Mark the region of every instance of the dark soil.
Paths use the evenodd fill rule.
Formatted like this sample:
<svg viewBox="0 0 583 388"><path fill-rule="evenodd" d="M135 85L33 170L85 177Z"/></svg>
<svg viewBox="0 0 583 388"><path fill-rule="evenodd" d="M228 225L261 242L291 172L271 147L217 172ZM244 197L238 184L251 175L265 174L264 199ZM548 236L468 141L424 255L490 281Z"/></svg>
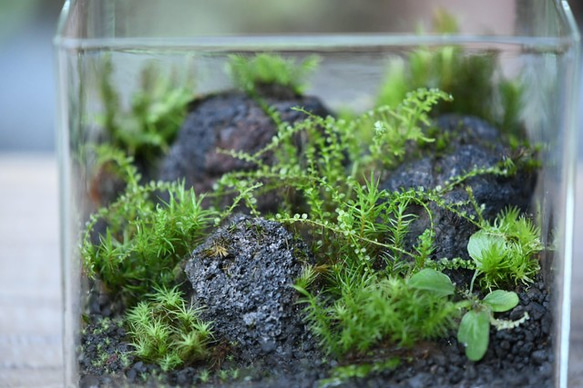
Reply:
<svg viewBox="0 0 583 388"><path fill-rule="evenodd" d="M103 322L97 319L85 329L82 338L81 387L130 387L140 383L149 386L185 386L199 385L205 387L298 387L338 386L349 387L469 387L525 387L540 388L553 386L552 319L550 298L543 282L539 280L525 290L518 290L520 305L508 313L499 314L498 318L519 319L527 312L530 318L517 328L498 331L491 329L489 348L484 358L478 362L469 361L465 356L463 348L453 336L435 343L427 343L410 350L400 350L401 363L396 369L383 371L364 378L355 378L344 381L330 380L331 369L339 364L329 361L320 353L308 334L295 334L303 339L303 343L290 358L274 357L273 353L260 351L260 346L250 352L256 353L257 359L250 359L245 350L234 353L234 357L224 360L219 369L230 372L223 380L218 376L211 376L208 382L201 381L201 373L209 368L203 365L195 365L168 373L162 373L159 367L138 361L129 356L125 364L121 355L127 351L129 346L125 341L125 331L114 321ZM248 329L247 336L260 337L264 330L258 326ZM232 377L237 370L237 378Z"/></svg>

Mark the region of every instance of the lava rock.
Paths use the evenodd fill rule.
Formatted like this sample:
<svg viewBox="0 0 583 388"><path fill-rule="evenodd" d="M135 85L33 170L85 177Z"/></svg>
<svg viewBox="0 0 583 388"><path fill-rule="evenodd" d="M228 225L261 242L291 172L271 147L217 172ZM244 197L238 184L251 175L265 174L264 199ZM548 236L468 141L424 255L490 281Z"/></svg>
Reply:
<svg viewBox="0 0 583 388"><path fill-rule="evenodd" d="M497 129L478 118L447 115L436 119L434 124L448 140L445 149L430 148L422 158L404 163L391 173L380 187L392 191L422 188L429 189L445 187L451 179L469 172L476 168L485 169L496 167L502 162L512 157L510 150L502 144L500 134ZM455 205L459 211L475 216L475 211L472 205L456 205L469 200L469 195L465 187L471 187L476 203L484 205L483 215L485 219L491 220L502 210L510 206L515 206L525 212L529 207L536 182L536 173L531 169L518 166L517 171L514 175L505 177L492 174L481 174L471 177L444 194L442 200L449 205ZM456 214L434 203L430 203L429 208L433 215L436 246L434 258L469 258L466 247L469 238L477 229L474 225ZM410 211L418 216L412 223L406 245L410 248L415 244L420 234L430 226L430 220L422 207L411 207Z"/></svg>
<svg viewBox="0 0 583 388"><path fill-rule="evenodd" d="M302 320L301 307L297 305L297 293L291 286L301 273L302 267L308 259L308 248L296 239L279 223L237 214L227 225L220 228L195 250L186 265L185 272L193 288L192 302L194 306L203 308L201 318L213 323L212 329L216 338L236 344L241 353L242 360L253 361L261 358L278 359L290 359L295 352L300 352L303 346L302 341L309 336Z"/></svg>
<svg viewBox="0 0 583 388"><path fill-rule="evenodd" d="M247 162L219 152L219 149L240 151L254 153L266 146L275 134L277 129L273 119L257 101L244 93L230 92L211 96L197 101L183 124L168 154L161 164L160 180L168 181L183 179L188 187L193 187L196 193L210 192L217 179L227 172L253 169L255 166ZM315 115L326 116L329 112L316 97L291 96L285 93L277 92L269 95L263 99L264 103L276 112L282 121L291 124L305 119L307 114L291 109L295 107L301 107ZM272 198L259 205L269 208L276 208L277 200ZM273 153L266 153L263 157L262 163L270 164L273 159Z"/></svg>

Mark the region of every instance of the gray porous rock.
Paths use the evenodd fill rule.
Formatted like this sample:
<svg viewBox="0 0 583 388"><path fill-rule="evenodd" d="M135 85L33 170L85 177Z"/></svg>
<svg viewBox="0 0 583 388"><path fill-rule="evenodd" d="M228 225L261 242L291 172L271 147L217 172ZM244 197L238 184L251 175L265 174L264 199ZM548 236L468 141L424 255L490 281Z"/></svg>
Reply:
<svg viewBox="0 0 583 388"><path fill-rule="evenodd" d="M438 150L431 148L419 159L404 163L391 173L380 187L392 191L421 188L429 189L445 186L450 179L467 173L475 168L491 168L512 157L511 150L503 144L501 136L498 130L480 119L452 114L442 116L436 119L434 125L449 139L446 148ZM518 207L522 211L528 211L536 183L536 171L532 168L517 165L517 171L514 175L505 177L492 174L483 174L471 178L444 194L443 199L447 204L454 204L468 200L467 186L471 187L477 203L485 206L483 213L484 218L491 220L501 211L510 206ZM469 238L477 229L471 222L431 202L428 207L432 210L436 243L434 258L468 258L467 245ZM418 236L431 225L426 213L421 207L412 207L411 211L419 217L412 223L406 244L410 247L416 243ZM474 208L470 205L459 206L460 211L475 214Z"/></svg>
<svg viewBox="0 0 583 388"><path fill-rule="evenodd" d="M170 181L183 178L187 187L193 187L196 193L210 192L215 182L224 174L233 171L249 170L255 167L249 163L219 152L219 149L240 151L254 153L266 146L275 134L277 129L273 120L255 99L241 92L230 92L215 95L196 101L181 128L168 154L161 163L160 180ZM293 109L298 106L315 115L326 116L329 112L316 97L291 96L277 91L263 98L263 102L277 113L282 121L291 124L306 119L306 114ZM261 161L269 165L273 158L272 153L266 153ZM261 206L269 208L274 206L275 199L267 199ZM302 146L298 143L298 150Z"/></svg>
<svg viewBox="0 0 583 388"><path fill-rule="evenodd" d="M297 240L279 223L237 214L224 226L220 228L203 243L195 249L184 270L193 288L192 302L194 306L203 308L202 318L213 323L212 327L216 339L235 345L243 361L253 361L259 359L293 359L304 345L302 340L307 333L302 317L301 306L297 305L298 294L291 286L300 275L308 257L306 245Z"/></svg>

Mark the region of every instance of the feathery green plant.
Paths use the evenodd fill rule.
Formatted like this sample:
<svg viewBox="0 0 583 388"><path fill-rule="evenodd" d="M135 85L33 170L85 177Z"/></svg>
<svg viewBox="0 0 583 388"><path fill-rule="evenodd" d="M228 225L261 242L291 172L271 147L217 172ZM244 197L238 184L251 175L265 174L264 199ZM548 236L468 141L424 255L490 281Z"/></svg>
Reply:
<svg viewBox="0 0 583 388"><path fill-rule="evenodd" d="M346 274L345 278L354 280L343 285L340 290L342 294L331 303L326 302L327 295L322 293L317 297L305 289L309 282L306 278L314 275L304 275L294 288L304 296L304 302L308 303L308 320L314 333L320 338L324 349L336 356L342 356L348 353L365 354L374 346L383 343L400 346L409 347L423 339L432 339L445 335L454 327L455 319L459 312L458 306L447 298L454 293L454 286L445 275L430 269L426 269L406 279L389 277L373 276L357 279L351 274Z"/></svg>
<svg viewBox="0 0 583 388"><path fill-rule="evenodd" d="M175 270L177 265L205 235L208 228L213 222L216 213L201 206L202 197L197 197L192 189L186 189L183 183L153 182L143 185L138 183L139 177L131 163L132 159L125 156L120 150L110 149L110 155L113 161L124 167L128 183L124 192L112 203L94 213L88 221L84 235L81 252L87 273L103 282L109 292L126 300L130 305L152 290L154 286L171 286L175 280Z"/></svg>
<svg viewBox="0 0 583 388"><path fill-rule="evenodd" d="M148 164L155 165L156 160L168 150L187 114L187 105L194 97L192 81L187 80L178 86L177 74L165 75L154 62L148 63L141 71L140 78L141 87L131 98L129 110L123 109L120 96L117 92L112 79L114 68L110 58L104 58L100 66L100 94L104 110L102 114L98 119L107 132L109 144L122 150L128 155Z"/></svg>
<svg viewBox="0 0 583 388"><path fill-rule="evenodd" d="M474 279L481 276L480 281L486 289L512 287L520 282L525 284L533 282L535 276L540 270L540 265L535 256L543 249L543 245L539 238L540 230L516 208L508 208L499 214L492 224L483 220L480 230L471 236L468 243L468 251L475 264L476 269Z"/></svg>
<svg viewBox="0 0 583 388"><path fill-rule="evenodd" d="M490 52L475 54L460 46L451 45L434 47L422 47L412 50L405 58L397 57L391 59L377 98L377 105L396 107L409 91L419 88L437 88L456 97L454 101L444 101L436 106L432 112L436 115L447 113L456 113L480 117L499 128L514 141L522 137L522 127L520 123L522 88L519 82L504 79L503 75L498 72L496 64L497 57L495 52ZM436 21L436 32L445 34L458 32L457 24L451 16L441 12Z"/></svg>
<svg viewBox="0 0 583 388"><path fill-rule="evenodd" d="M363 114L353 120L337 119L330 116L323 118L302 110L308 117L304 120L293 124L279 123L277 133L263 149L253 154L226 150L222 152L256 165L256 170L226 174L219 182L219 190L233 189L238 186L251 187L259 183L258 193L277 189L296 190L311 207L311 218L330 218L337 205L353 197L353 190L374 172L374 179L378 179L380 172L394 168L406 156L408 146L431 141L422 129L429 122L428 113L437 102L451 97L438 90L419 89L409 93L403 102L395 109L378 108ZM276 162L268 166L264 161L263 155L272 151ZM296 141L298 135L307 140L302 146L302 152L298 153ZM293 208L294 203L287 203L282 207ZM247 203L251 209L256 210L253 203Z"/></svg>
<svg viewBox="0 0 583 388"><path fill-rule="evenodd" d="M147 299L142 301L130 310L125 317L127 323L130 342L133 346L135 356L144 361L158 364L165 372L181 366L206 359L210 355L209 344L212 339L211 324L200 320L199 315L200 311L189 307L176 287L170 289L161 287L155 289L154 293L146 295Z"/></svg>

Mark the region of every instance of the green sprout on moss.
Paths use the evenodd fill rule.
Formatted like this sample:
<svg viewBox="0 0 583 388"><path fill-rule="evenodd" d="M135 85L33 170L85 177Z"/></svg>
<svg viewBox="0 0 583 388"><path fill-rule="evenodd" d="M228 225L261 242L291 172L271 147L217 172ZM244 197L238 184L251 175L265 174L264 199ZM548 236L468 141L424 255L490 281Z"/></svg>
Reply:
<svg viewBox="0 0 583 388"><path fill-rule="evenodd" d="M161 287L152 294L147 295L148 300L139 303L126 314L126 321L129 328L128 334L134 349L135 356L144 361L159 364L163 371L168 371L198 361L204 360L210 355L209 344L212 339L211 325L200 320L199 315L200 311L187 307L185 302L177 288L168 289Z"/></svg>
<svg viewBox="0 0 583 388"><path fill-rule="evenodd" d="M539 238L540 231L527 217L521 216L517 208L509 208L498 215L493 223L483 222L482 228L471 236L468 243L468 251L475 264L476 270L474 279L481 276L480 280L484 287L489 289L515 286L519 282L526 284L533 282L535 276L540 270L540 265L535 256L543 250L543 245Z"/></svg>
<svg viewBox="0 0 583 388"><path fill-rule="evenodd" d="M202 207L202 197L197 197L192 189L186 189L183 183L152 182L143 185L138 183L139 177L131 166L131 160L120 154L119 150L111 150L112 161L119 161L121 166L126 166L127 187L124 192L112 203L94 213L88 222L84 235L81 252L87 273L92 277L99 279L110 293L120 297L131 305L142 296L152 291L155 286L172 286L176 280L175 270L181 261L205 235L208 228L214 220L215 212Z"/></svg>
<svg viewBox="0 0 583 388"><path fill-rule="evenodd" d="M302 95L307 87L304 80L309 76L319 63L319 58L315 56L309 56L302 62L298 64L293 60L274 54L262 53L249 58L241 55L233 55L229 57L228 71L236 85L244 91L248 93L253 93L262 86L271 85L279 85L290 89L298 95Z"/></svg>

